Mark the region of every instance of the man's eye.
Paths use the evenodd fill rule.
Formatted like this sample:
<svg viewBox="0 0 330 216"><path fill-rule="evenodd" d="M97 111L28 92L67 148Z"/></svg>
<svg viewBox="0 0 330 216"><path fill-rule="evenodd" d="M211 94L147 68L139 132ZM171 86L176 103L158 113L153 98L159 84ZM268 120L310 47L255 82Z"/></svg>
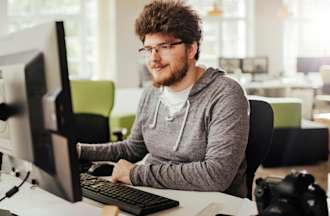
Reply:
<svg viewBox="0 0 330 216"><path fill-rule="evenodd" d="M144 48L145 52L151 53L152 52L152 48Z"/></svg>
<svg viewBox="0 0 330 216"><path fill-rule="evenodd" d="M159 47L162 49L170 49L171 47L172 46L168 44L164 44Z"/></svg>

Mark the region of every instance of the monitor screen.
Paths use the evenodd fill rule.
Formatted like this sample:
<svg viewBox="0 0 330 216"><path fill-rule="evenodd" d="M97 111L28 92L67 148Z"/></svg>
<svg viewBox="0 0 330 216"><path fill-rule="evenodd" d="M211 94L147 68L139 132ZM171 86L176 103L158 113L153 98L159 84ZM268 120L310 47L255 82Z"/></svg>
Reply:
<svg viewBox="0 0 330 216"><path fill-rule="evenodd" d="M297 57L297 72L307 73L312 72L319 72L321 66L324 65L330 65L330 57Z"/></svg>
<svg viewBox="0 0 330 216"><path fill-rule="evenodd" d="M79 179L78 161L77 157L74 119L73 115L67 61L65 39L63 22L52 22L7 35L0 38L0 116L2 120L0 124L0 151L13 158L27 161L30 166L19 167L22 177L24 172L32 172L29 179L42 188L56 195L73 202L78 201L82 198ZM15 168L16 164L8 165Z"/></svg>
<svg viewBox="0 0 330 216"><path fill-rule="evenodd" d="M256 74L264 74L268 73L268 58L266 57L251 57L249 58L244 58L243 60L242 67L242 71L243 73Z"/></svg>
<svg viewBox="0 0 330 216"><path fill-rule="evenodd" d="M220 59L219 57L219 63L220 67L224 69L225 72L230 73L241 72L242 66L242 59L240 58L225 58L221 57Z"/></svg>

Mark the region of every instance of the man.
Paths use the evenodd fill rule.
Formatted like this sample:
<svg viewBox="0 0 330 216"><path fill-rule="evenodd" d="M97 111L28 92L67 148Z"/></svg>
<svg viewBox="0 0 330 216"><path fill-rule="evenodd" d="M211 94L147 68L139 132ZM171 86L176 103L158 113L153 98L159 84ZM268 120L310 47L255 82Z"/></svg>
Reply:
<svg viewBox="0 0 330 216"><path fill-rule="evenodd" d="M199 55L199 47L201 38L200 19L196 13L189 7L178 1L161 1L157 0L146 5L135 23L135 30L144 45L139 51L145 58L146 64L153 78L153 85L146 89L141 97L136 118L132 132L128 140L111 144L78 145L80 149L82 159L95 160L109 160L117 162L113 172L112 181L135 185L141 185L162 188L205 191L219 191L242 197L246 195L247 189L245 179L246 164L245 153L249 128L248 103L240 84L225 76L223 72L212 68L204 69L196 65ZM148 154L144 164L132 164L144 158Z"/></svg>

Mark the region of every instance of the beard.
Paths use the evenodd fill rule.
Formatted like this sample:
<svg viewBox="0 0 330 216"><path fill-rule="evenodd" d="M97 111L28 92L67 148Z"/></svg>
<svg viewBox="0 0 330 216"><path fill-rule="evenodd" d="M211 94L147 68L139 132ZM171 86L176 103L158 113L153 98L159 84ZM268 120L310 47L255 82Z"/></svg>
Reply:
<svg viewBox="0 0 330 216"><path fill-rule="evenodd" d="M170 76L161 80L157 80L153 79L153 86L157 87L158 88L161 86L170 86L179 82L187 75L188 69L188 58L184 59L184 63L183 63L182 67L174 71L170 71Z"/></svg>

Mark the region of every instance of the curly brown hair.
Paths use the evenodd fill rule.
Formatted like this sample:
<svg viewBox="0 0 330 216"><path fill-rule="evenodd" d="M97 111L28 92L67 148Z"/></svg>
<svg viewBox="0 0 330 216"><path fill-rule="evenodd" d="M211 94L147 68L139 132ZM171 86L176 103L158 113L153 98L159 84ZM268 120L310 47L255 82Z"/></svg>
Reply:
<svg viewBox="0 0 330 216"><path fill-rule="evenodd" d="M182 40L184 43L189 44L196 42L198 47L195 59L198 60L200 51L199 48L200 42L202 35L200 26L201 20L198 14L189 6L185 5L183 1L179 0L155 0L145 6L139 17L135 20L135 32L143 43L147 34L157 33L161 33L173 36Z"/></svg>

